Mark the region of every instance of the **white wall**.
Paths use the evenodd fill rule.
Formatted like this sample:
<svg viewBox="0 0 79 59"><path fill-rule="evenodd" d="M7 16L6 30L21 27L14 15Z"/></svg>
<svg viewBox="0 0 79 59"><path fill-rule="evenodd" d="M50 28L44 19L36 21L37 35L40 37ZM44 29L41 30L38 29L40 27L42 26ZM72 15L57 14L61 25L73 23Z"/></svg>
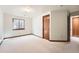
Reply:
<svg viewBox="0 0 79 59"><path fill-rule="evenodd" d="M21 35L28 34L32 33L32 19L27 17L15 16L10 14L4 13L4 33L5 35L3 36L8 37ZM11 30L13 29L12 26L12 18L16 18L25 19L25 30Z"/></svg>
<svg viewBox="0 0 79 59"><path fill-rule="evenodd" d="M43 21L42 23L43 19L43 16L46 15L50 14L50 12L37 12L39 13L35 13L32 20L32 33L40 37L43 37L42 33L43 34L42 30L43 32L43 26L42 28L43 24Z"/></svg>
<svg viewBox="0 0 79 59"><path fill-rule="evenodd" d="M32 33L38 36L42 37L42 23L41 14L38 14L34 15L34 16L32 20Z"/></svg>
<svg viewBox="0 0 79 59"><path fill-rule="evenodd" d="M63 10L59 11L52 11L51 14L51 40L67 40L67 11L61 11Z"/></svg>
<svg viewBox="0 0 79 59"><path fill-rule="evenodd" d="M0 10L0 42L2 40L4 32L3 29L3 13L1 9Z"/></svg>

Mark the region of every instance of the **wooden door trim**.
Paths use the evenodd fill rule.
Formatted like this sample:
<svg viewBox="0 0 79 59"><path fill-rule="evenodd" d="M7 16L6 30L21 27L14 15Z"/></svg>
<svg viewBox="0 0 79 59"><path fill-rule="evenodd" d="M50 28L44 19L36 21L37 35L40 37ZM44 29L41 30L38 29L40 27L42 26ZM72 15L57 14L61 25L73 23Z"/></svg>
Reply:
<svg viewBox="0 0 79 59"><path fill-rule="evenodd" d="M43 27L42 32L43 30L42 34L44 39L44 17L45 17L49 16L50 17L50 15L48 14L49 15L44 15L42 20L43 22L43 23L42 29ZM48 41L50 38L50 33L49 35L50 31L50 23L49 25L49 34L48 32L49 36L49 37ZM49 18L49 23L50 21L50 20Z"/></svg>
<svg viewBox="0 0 79 59"><path fill-rule="evenodd" d="M71 30L70 27L71 29L71 24L70 13L67 18L67 42L70 42L70 36L71 34L70 35Z"/></svg>

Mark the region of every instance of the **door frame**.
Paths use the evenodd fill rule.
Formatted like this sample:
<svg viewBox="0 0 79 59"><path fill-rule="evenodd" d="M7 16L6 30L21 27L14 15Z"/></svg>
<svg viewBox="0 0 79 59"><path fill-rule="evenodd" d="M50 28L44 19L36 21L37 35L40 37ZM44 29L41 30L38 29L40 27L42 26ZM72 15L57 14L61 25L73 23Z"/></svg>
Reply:
<svg viewBox="0 0 79 59"><path fill-rule="evenodd" d="M42 25L43 23L42 28L42 33L44 39L44 17L49 16L49 18L50 18L50 14L46 14L48 15L43 15L42 18ZM49 34L48 32L49 36L49 39L46 40L50 40L50 19L49 20Z"/></svg>
<svg viewBox="0 0 79 59"><path fill-rule="evenodd" d="M69 15L67 17L67 42L71 42L70 41L71 33L70 35L71 31L71 16L69 12Z"/></svg>

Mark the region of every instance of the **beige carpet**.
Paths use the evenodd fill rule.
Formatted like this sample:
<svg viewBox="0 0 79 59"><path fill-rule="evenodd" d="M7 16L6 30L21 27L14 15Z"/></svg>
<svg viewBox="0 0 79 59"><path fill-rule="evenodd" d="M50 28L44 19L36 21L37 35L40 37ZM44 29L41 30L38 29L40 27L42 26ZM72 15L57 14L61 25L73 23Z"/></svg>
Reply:
<svg viewBox="0 0 79 59"><path fill-rule="evenodd" d="M0 47L0 52L7 52L12 53L10 52L15 53L23 53L21 52L26 53L46 53L59 52L57 53L63 52L61 53L68 52L79 52L79 43L78 45L79 42L77 41L78 42L74 41L75 38L71 38L72 40L69 44L69 42L50 42L47 40L31 35L27 35L29 36L25 36L14 38L12 38L4 40L4 41Z"/></svg>

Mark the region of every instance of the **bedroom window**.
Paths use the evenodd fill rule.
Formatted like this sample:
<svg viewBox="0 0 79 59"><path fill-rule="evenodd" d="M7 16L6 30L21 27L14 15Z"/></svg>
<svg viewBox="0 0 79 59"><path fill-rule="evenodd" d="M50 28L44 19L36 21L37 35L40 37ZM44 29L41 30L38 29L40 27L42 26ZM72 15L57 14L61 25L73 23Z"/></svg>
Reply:
<svg viewBox="0 0 79 59"><path fill-rule="evenodd" d="M12 20L13 26L13 30L24 30L25 28L25 23L24 19L20 19L14 18Z"/></svg>

